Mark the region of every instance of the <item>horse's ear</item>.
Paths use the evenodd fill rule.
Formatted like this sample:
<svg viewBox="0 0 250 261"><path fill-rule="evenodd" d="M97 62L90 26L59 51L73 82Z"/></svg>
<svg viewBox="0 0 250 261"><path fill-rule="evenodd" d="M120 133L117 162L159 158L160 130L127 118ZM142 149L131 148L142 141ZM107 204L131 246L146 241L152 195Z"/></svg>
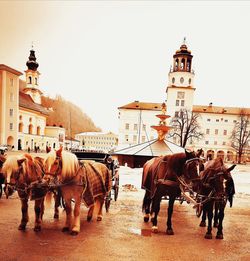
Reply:
<svg viewBox="0 0 250 261"><path fill-rule="evenodd" d="M56 155L57 157L61 157L62 153L62 149L64 148L60 147L59 150L56 151Z"/></svg>
<svg viewBox="0 0 250 261"><path fill-rule="evenodd" d="M187 150L185 149L186 158L189 159L193 157L195 157L194 152L189 150Z"/></svg>
<svg viewBox="0 0 250 261"><path fill-rule="evenodd" d="M236 166L236 164L233 165L227 169L227 172L229 172L233 170Z"/></svg>
<svg viewBox="0 0 250 261"><path fill-rule="evenodd" d="M26 158L21 159L17 160L18 166L22 166L21 165L25 160L26 162Z"/></svg>
<svg viewBox="0 0 250 261"><path fill-rule="evenodd" d="M203 154L203 152L202 148L200 149L198 149L196 153L196 156L199 157Z"/></svg>

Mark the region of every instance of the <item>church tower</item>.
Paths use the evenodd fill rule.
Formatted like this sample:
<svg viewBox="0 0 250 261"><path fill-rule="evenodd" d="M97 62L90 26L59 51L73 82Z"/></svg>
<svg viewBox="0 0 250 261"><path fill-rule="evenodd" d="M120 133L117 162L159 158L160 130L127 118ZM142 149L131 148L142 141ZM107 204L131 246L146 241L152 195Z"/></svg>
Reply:
<svg viewBox="0 0 250 261"><path fill-rule="evenodd" d="M40 74L38 70L37 69L39 65L36 61L35 50L34 52L33 47L30 51L30 55L26 64L28 68L25 72L26 74L26 87L23 91L27 94L29 94L35 103L41 104L41 97L42 93L39 88L39 76Z"/></svg>
<svg viewBox="0 0 250 261"><path fill-rule="evenodd" d="M168 85L166 90L167 96L167 112L171 117L175 117L181 109L185 109L189 111L192 111L194 91L195 91L194 84L194 72L192 69L192 60L193 56L190 50L188 50L185 37L182 45L181 45L179 50L177 50L173 56L173 66L170 70L168 77Z"/></svg>

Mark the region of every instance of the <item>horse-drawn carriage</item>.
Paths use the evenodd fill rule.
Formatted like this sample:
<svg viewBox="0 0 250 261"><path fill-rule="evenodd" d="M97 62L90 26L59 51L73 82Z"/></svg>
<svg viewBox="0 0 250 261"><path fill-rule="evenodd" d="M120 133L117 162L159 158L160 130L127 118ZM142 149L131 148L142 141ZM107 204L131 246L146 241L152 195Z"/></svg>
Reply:
<svg viewBox="0 0 250 261"><path fill-rule="evenodd" d="M111 200L113 199L116 201L118 197L119 187L119 165L117 160L113 159L111 155L103 152L83 151L72 151L77 157L79 161L84 160L91 160L105 164L107 166L111 173L112 185L111 190L108 195L105 199L105 207L107 212L108 212L110 205Z"/></svg>

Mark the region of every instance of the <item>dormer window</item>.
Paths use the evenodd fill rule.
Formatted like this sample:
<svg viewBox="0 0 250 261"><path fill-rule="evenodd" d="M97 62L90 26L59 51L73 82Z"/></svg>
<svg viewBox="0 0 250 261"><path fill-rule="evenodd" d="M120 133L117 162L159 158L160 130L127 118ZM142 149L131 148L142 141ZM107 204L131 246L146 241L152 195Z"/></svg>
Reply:
<svg viewBox="0 0 250 261"><path fill-rule="evenodd" d="M30 76L28 77L29 83L30 84L32 84L32 77Z"/></svg>

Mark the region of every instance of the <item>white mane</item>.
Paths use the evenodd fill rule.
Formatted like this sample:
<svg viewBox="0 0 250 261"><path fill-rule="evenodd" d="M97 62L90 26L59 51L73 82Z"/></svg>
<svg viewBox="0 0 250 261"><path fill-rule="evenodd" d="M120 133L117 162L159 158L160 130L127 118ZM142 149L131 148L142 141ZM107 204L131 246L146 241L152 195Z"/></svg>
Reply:
<svg viewBox="0 0 250 261"><path fill-rule="evenodd" d="M15 155L11 155L10 157L9 155L3 165L2 170L2 171L4 174L6 178L7 182L10 182L11 174L14 172L18 171L18 164L17 160L21 159L20 158L20 157Z"/></svg>

